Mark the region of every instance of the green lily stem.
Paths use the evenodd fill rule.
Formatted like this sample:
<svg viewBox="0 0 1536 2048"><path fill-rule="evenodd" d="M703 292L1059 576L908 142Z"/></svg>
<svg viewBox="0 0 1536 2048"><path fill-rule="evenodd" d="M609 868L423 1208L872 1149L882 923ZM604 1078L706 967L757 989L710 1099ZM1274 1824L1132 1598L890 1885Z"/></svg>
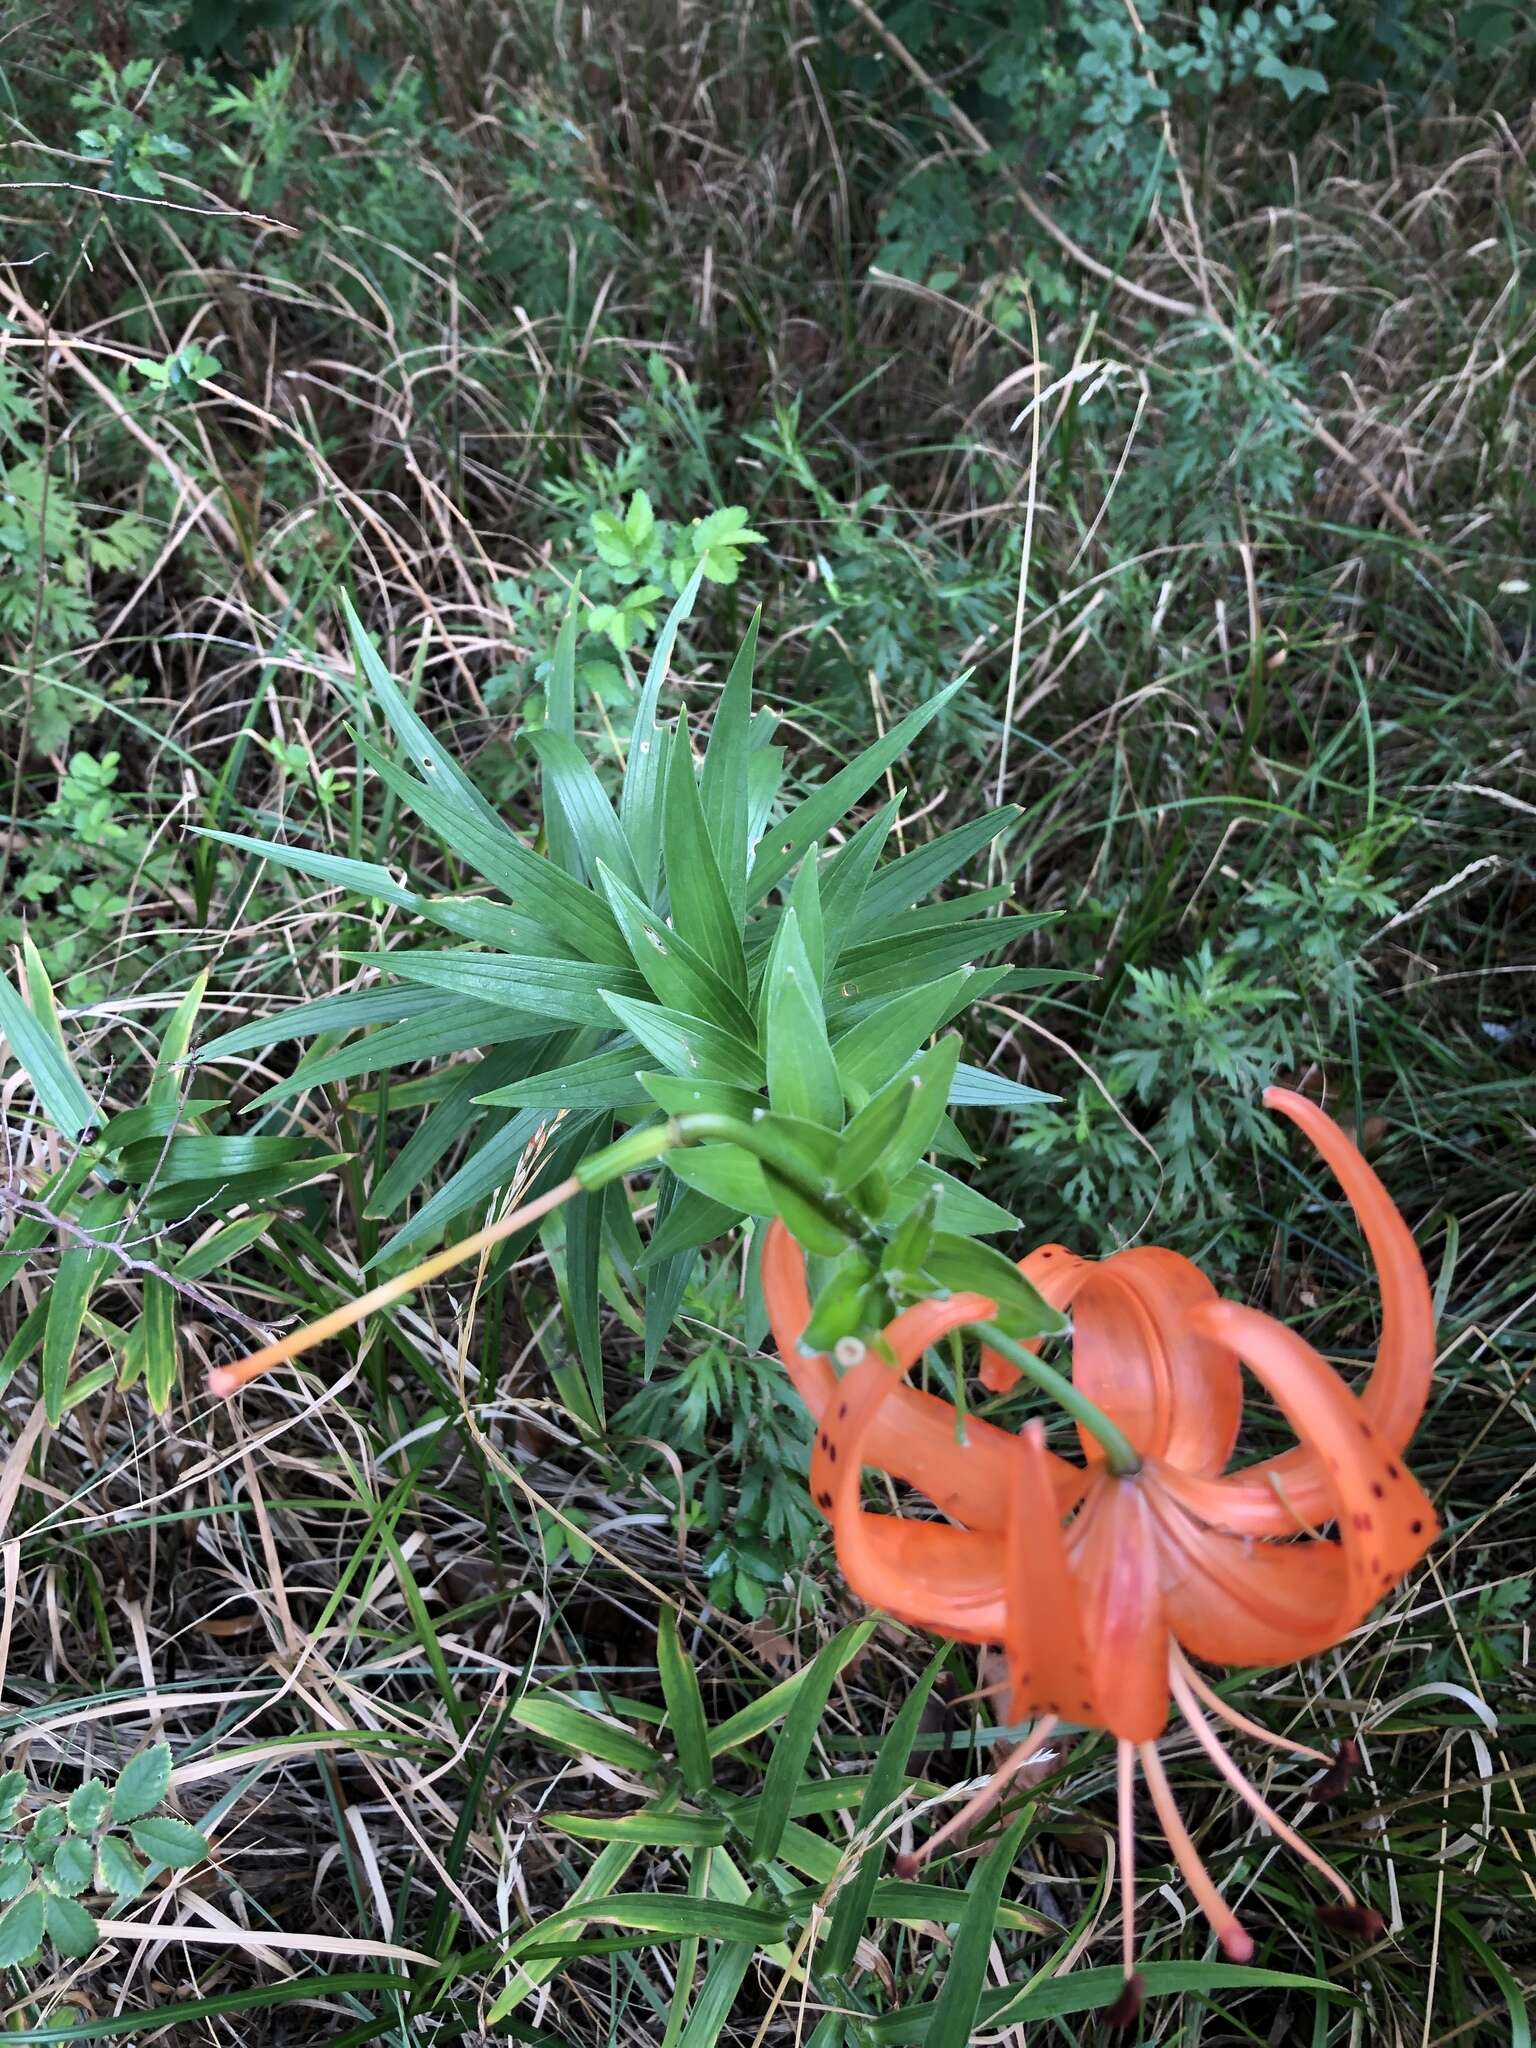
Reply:
<svg viewBox="0 0 1536 2048"><path fill-rule="evenodd" d="M1122 1431L1103 1411L1065 1376L1001 1331L995 1323L979 1323L966 1326L975 1330L982 1340L1043 1392L1051 1397L1100 1444L1110 1470L1120 1477L1139 1471L1142 1460Z"/></svg>
<svg viewBox="0 0 1536 2048"><path fill-rule="evenodd" d="M655 1162L676 1148L705 1143L732 1144L752 1155L795 1189L796 1193L833 1228L852 1241L872 1243L877 1255L880 1247L863 1215L827 1182L809 1177L802 1155L772 1128L744 1119L707 1111L670 1118L663 1123L631 1131L578 1164L574 1175L584 1189L593 1190Z"/></svg>

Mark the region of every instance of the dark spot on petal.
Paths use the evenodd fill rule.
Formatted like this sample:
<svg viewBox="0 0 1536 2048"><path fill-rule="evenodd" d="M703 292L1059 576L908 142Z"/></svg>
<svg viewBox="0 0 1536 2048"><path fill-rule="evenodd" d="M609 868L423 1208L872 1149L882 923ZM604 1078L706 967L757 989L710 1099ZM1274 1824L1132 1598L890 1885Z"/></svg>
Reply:
<svg viewBox="0 0 1536 2048"><path fill-rule="evenodd" d="M1423 1532L1423 1522L1419 1519L1415 1519L1410 1524L1410 1530L1412 1534L1417 1535Z"/></svg>
<svg viewBox="0 0 1536 2048"><path fill-rule="evenodd" d="M827 1453L828 1461L832 1463L836 1462L838 1453L836 1444L830 1441L827 1443Z"/></svg>
<svg viewBox="0 0 1536 2048"><path fill-rule="evenodd" d="M1379 1500L1384 1498L1385 1488L1382 1482L1374 1480L1371 1484L1371 1489L1373 1496Z"/></svg>
<svg viewBox="0 0 1536 2048"><path fill-rule="evenodd" d="M1383 1570L1381 1557L1377 1556L1372 1558L1370 1568L1373 1574L1381 1575Z"/></svg>
<svg viewBox="0 0 1536 2048"><path fill-rule="evenodd" d="M830 1511L833 1505L833 1495L828 1491L823 1491L817 1495L818 1505L825 1510Z"/></svg>
<svg viewBox="0 0 1536 2048"><path fill-rule="evenodd" d="M1373 1432L1371 1425L1366 1421L1362 1419L1359 1425L1361 1436L1368 1440L1372 1438Z"/></svg>
<svg viewBox="0 0 1536 2048"><path fill-rule="evenodd" d="M848 1404L846 1400L840 1404L838 1412L838 1420L846 1419L848 1414Z"/></svg>
<svg viewBox="0 0 1536 2048"><path fill-rule="evenodd" d="M1394 1463L1389 1461L1385 1468L1390 1479L1394 1481L1398 1480L1401 1476L1400 1468Z"/></svg>
<svg viewBox="0 0 1536 2048"><path fill-rule="evenodd" d="M1357 1532L1369 1532L1373 1526L1372 1517L1367 1513L1355 1512L1352 1517L1352 1525Z"/></svg>

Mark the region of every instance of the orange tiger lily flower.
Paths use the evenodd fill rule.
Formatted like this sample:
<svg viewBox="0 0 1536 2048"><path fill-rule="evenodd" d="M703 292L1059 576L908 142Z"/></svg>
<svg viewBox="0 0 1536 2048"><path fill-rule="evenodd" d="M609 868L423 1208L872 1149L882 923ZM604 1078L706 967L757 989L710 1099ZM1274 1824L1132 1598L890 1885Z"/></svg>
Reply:
<svg viewBox="0 0 1536 2048"><path fill-rule="evenodd" d="M1078 1490L1059 1476L1035 1426L1019 1438L967 1421L982 1457L957 1441L954 1409L901 1385L888 1366L871 1356L840 1381L805 1369L789 1322L776 1329L781 1349L809 1383L820 1422L810 1481L833 1524L841 1570L860 1597L957 1640L1004 1645L1013 1718L1037 1724L983 1793L926 1845L923 1856L997 1800L1008 1777L1041 1748L1060 1716L1109 1732L1118 1740L1128 2015L1135 2008L1132 1796L1138 1763L1178 1863L1229 1956L1245 1959L1253 1944L1219 1896L1184 1827L1155 1747L1175 1703L1202 1746L1257 1816L1336 1887L1339 1923L1367 1933L1379 1924L1340 1877L1285 1824L1221 1748L1206 1711L1273 1743L1260 1727L1233 1713L1196 1672L1188 1657L1233 1666L1290 1662L1339 1642L1426 1551L1438 1527L1432 1507L1399 1458L1427 1397L1434 1347L1430 1293L1414 1242L1374 1173L1331 1119L1303 1098L1273 1089L1264 1099L1311 1135L1352 1201L1378 1266L1383 1296L1382 1338L1370 1380L1358 1398L1306 1341L1264 1313L1223 1300L1190 1262L1151 1247L1092 1263L1047 1246L1021 1268L1053 1305L1073 1309L1073 1379L1131 1439L1143 1461L1136 1473L1112 1473L1091 1440L1080 1507L1064 1530L1058 1516ZM1224 1476L1240 1422L1241 1360L1266 1390L1299 1439L1294 1451ZM872 1464L918 1486L961 1527L868 1514L859 1504L860 1471ZM1314 1797L1337 1788L1341 1765L1302 1744L1279 1742L1329 1768ZM1013 1374L992 1356L982 1370L994 1387Z"/></svg>

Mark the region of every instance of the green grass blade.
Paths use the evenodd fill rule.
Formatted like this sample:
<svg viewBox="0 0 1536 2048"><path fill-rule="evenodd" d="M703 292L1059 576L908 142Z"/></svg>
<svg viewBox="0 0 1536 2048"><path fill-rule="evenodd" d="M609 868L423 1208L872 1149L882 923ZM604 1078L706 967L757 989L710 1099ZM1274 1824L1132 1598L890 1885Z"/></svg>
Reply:
<svg viewBox="0 0 1536 2048"><path fill-rule="evenodd" d="M1001 1893L1033 1817L1032 1808L1014 1820L975 1867L942 1986L925 2035L930 2048L969 2048L985 1978Z"/></svg>
<svg viewBox="0 0 1536 2048"><path fill-rule="evenodd" d="M667 1709L668 1721L685 1784L691 1793L704 1794L712 1786L713 1776L703 1704L693 1663L680 1640L676 1616L671 1607L662 1607L658 1626L657 1663Z"/></svg>
<svg viewBox="0 0 1536 2048"><path fill-rule="evenodd" d="M5 977L0 974L0 1037L8 1041L10 1051L28 1076L44 1114L65 1137L76 1140L96 1125L99 1117L63 1045L50 992L45 1013L30 1010Z"/></svg>
<svg viewBox="0 0 1536 2048"><path fill-rule="evenodd" d="M907 1697L879 1751L859 1808L857 1828L860 1835L880 1823L904 1786L908 1760L931 1688L947 1653L941 1650L932 1658ZM828 1932L818 1956L819 1967L834 1978L849 1969L866 1920L886 1855L882 1844L865 1850L858 1866L837 1897Z"/></svg>
<svg viewBox="0 0 1536 2048"><path fill-rule="evenodd" d="M345 591L339 594L359 674L359 682L379 704L392 731L419 774L429 777L440 791L490 825L502 829L493 809L450 753L433 737L389 672Z"/></svg>
<svg viewBox="0 0 1536 2048"><path fill-rule="evenodd" d="M554 822L561 825L581 864L577 872L592 876L599 861L633 889L638 889L639 875L615 811L594 768L570 737L547 729L530 734L529 741L541 764L546 807L546 832Z"/></svg>
<svg viewBox="0 0 1536 2048"><path fill-rule="evenodd" d="M878 1625L878 1617L868 1617L840 1631L801 1673L788 1705L783 1731L774 1745L764 1785L751 1847L753 1861L761 1865L777 1855L792 1809L793 1795L802 1778L824 1712L826 1701L836 1677L867 1642Z"/></svg>

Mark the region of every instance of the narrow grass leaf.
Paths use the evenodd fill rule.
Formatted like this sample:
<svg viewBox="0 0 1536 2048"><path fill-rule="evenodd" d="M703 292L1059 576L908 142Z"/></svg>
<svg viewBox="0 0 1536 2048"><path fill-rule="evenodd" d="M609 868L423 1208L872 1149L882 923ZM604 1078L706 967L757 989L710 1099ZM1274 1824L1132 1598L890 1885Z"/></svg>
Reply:
<svg viewBox="0 0 1536 2048"><path fill-rule="evenodd" d="M606 992L627 996L643 996L647 985L637 973L587 961L564 961L525 956L412 949L378 956L363 956L366 965L384 966L406 979L514 1011L546 1030L552 1020L601 1025L609 1021Z"/></svg>
<svg viewBox="0 0 1536 2048"><path fill-rule="evenodd" d="M675 1613L670 1606L662 1606L658 1628L657 1663L667 1709L667 1721L687 1790L700 1795L712 1788L713 1776L703 1704L692 1660L681 1643Z"/></svg>
<svg viewBox="0 0 1536 2048"><path fill-rule="evenodd" d="M408 909L417 906L417 898L393 872L379 865L311 849L218 830L198 828L205 837L235 850L307 876L328 885L344 888L361 896Z"/></svg>
<svg viewBox="0 0 1536 2048"><path fill-rule="evenodd" d="M50 1009L48 1022L28 1008L6 978L0 975L0 1037L8 1041L11 1052L31 1082L43 1112L64 1136L76 1141L97 1123L98 1115L56 1031L56 1021Z"/></svg>
<svg viewBox="0 0 1536 2048"><path fill-rule="evenodd" d="M871 1095L906 1064L919 1047L963 1008L991 991L999 971L961 969L925 985L916 987L881 1004L833 1040L833 1050L844 1091L858 1099Z"/></svg>
<svg viewBox="0 0 1536 2048"><path fill-rule="evenodd" d="M716 1951L684 2028L678 2038L677 2048L715 2048L727 2026L740 1988L756 1952L756 1942L728 1942Z"/></svg>
<svg viewBox="0 0 1536 2048"><path fill-rule="evenodd" d="M57 1427L66 1409L66 1392L91 1294L112 1256L108 1249L72 1242L60 1257L48 1297L48 1314L43 1336L41 1391L49 1425ZM81 1205L73 1221L91 1238L110 1238L128 1208L125 1195L100 1195Z"/></svg>
<svg viewBox="0 0 1536 2048"><path fill-rule="evenodd" d="M514 1081L473 1094L475 1102L482 1105L534 1107L551 1112L566 1109L644 1109L652 1100L636 1075L646 1056L632 1041L620 1046L543 1072L528 1073Z"/></svg>
<svg viewBox="0 0 1536 2048"><path fill-rule="evenodd" d="M764 1087L765 1068L754 1048L707 1020L611 991L606 998L608 1010L666 1070L681 1077L720 1081L757 1091Z"/></svg>
<svg viewBox="0 0 1536 2048"><path fill-rule="evenodd" d="M947 1654L943 1649L933 1657L908 1694L877 1755L858 1811L857 1832L863 1834L883 1819L903 1789L908 1761L930 1691ZM822 1969L835 1978L850 1967L884 1863L884 1848L878 1843L865 1850L856 1869L837 1897L830 1925L818 1959Z"/></svg>
<svg viewBox="0 0 1536 2048"><path fill-rule="evenodd" d="M661 840L661 799L664 786L665 737L657 718L660 694L666 680L680 627L691 613L702 581L702 570L697 568L671 609L654 646L631 734L620 804L620 818L637 870L639 891L649 902L655 895L659 875Z"/></svg>
<svg viewBox="0 0 1536 2048"><path fill-rule="evenodd" d="M685 717L680 719L670 753L663 811L663 847L666 884L673 926L741 1002L747 996L747 971L741 926L742 914L728 890L705 815Z"/></svg>
<svg viewBox="0 0 1536 2048"><path fill-rule="evenodd" d="M950 1107L986 1107L1006 1109L1022 1109L1058 1100L1056 1096L962 1061L958 1066L949 1091L948 1102Z"/></svg>
<svg viewBox="0 0 1536 2048"><path fill-rule="evenodd" d="M742 997L681 934L650 909L601 861L597 862L598 880L631 950L632 958L658 1002L669 1008L705 1018L747 1043L753 1040L756 1025Z"/></svg>
<svg viewBox="0 0 1536 2048"><path fill-rule="evenodd" d="M893 860L878 871L864 893L852 926L855 932L868 932L929 896L1023 814L1017 806L1007 804L966 823Z"/></svg>
<svg viewBox="0 0 1536 2048"><path fill-rule="evenodd" d="M690 1847L707 1848L721 1845L728 1836L728 1824L723 1818L659 1813L649 1810L626 1816L546 1814L548 1824L577 1839L600 1841L628 1841L651 1847Z"/></svg>
<svg viewBox="0 0 1536 2048"><path fill-rule="evenodd" d="M842 1631L824 1646L810 1665L797 1675L799 1681L788 1703L783 1731L773 1746L751 1845L753 1861L762 1864L775 1858L791 1814L793 1794L803 1776L833 1682L874 1633L879 1617L868 1617Z"/></svg>
<svg viewBox="0 0 1536 2048"><path fill-rule="evenodd" d="M508 906L523 911L557 938L567 940L587 959L622 967L629 954L604 904L582 883L527 847L500 821L491 822L410 776L374 750L363 749L382 779L437 837L505 898Z"/></svg>
<svg viewBox="0 0 1536 2048"><path fill-rule="evenodd" d="M1015 1819L976 1865L969 1884L956 1938L926 2034L930 2048L969 2048L995 1931L996 1914L1002 1890L1033 1817L1032 1808Z"/></svg>
<svg viewBox="0 0 1536 2048"><path fill-rule="evenodd" d="M399 744L419 773L432 779L439 791L491 826L501 828L494 810L451 754L434 738L390 673L345 591L339 594L359 674L359 682L378 703Z"/></svg>
<svg viewBox="0 0 1536 2048"><path fill-rule="evenodd" d="M512 1710L512 1718L543 1738L578 1755L591 1755L613 1766L644 1776L655 1773L659 1759L653 1747L624 1729L550 1692L526 1694Z"/></svg>
<svg viewBox="0 0 1536 2048"><path fill-rule="evenodd" d="M292 1006L268 1018L255 1019L217 1036L195 1054L197 1064L209 1064L280 1044L329 1032L345 1032L417 1018L451 1016L456 1006L452 998L437 991L398 984L381 984Z"/></svg>
<svg viewBox="0 0 1536 2048"><path fill-rule="evenodd" d="M176 1314L176 1293L169 1280L156 1272L145 1276L141 1319L135 1334L142 1330L145 1385L152 1412L158 1415L165 1414L179 1377L180 1363Z"/></svg>
<svg viewBox="0 0 1536 2048"><path fill-rule="evenodd" d="M820 980L804 946L795 910L784 911L767 969L763 1004L769 1098L775 1110L836 1130L843 1121L843 1091L829 1039L820 991Z"/></svg>

